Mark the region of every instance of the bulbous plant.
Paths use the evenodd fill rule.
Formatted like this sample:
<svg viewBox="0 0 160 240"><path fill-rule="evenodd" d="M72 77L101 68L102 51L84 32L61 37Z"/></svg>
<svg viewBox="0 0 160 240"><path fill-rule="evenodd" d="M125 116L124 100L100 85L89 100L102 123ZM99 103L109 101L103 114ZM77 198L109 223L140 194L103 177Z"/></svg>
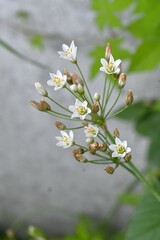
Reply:
<svg viewBox="0 0 160 240"><path fill-rule="evenodd" d="M74 121L80 124L76 127L69 127L57 120L55 124L60 131L61 136L56 137L57 141L56 145L64 148L75 147L72 151L74 158L81 163L103 164L105 165L104 170L109 174L113 174L117 167L121 166L133 175L145 185L156 198L160 202L160 196L149 181L140 173L131 160L131 148L127 146L127 140L121 141L119 137L120 135L118 130L116 127L112 135L107 125L107 120L113 117L123 111L131 105L134 99L132 90L129 90L125 98L125 106L117 112L113 111L121 95L123 89L126 83L126 74L121 72L121 60L119 59L115 61L112 52L109 42L106 47L105 56L101 61L102 67L99 68L104 74L104 85L102 94L96 92L93 96L92 96L84 76L78 63L77 54L77 48L73 40L69 46L62 44L62 51L58 52L61 58L68 60L77 67L80 76L76 73L69 73L65 68L63 73L59 70L55 73L50 73L50 80L47 81L47 84L56 91L60 91L63 89L67 91L75 97L75 104L66 107L51 97L41 83L37 82L35 84L36 89L40 95L48 99L60 109L57 111L53 110L51 106L43 99L38 102L32 100L31 103L36 109L47 113L56 117L70 121ZM82 145L74 141L75 131L79 129L83 129L87 141ZM116 91L117 96L109 107L109 102L114 91Z"/></svg>

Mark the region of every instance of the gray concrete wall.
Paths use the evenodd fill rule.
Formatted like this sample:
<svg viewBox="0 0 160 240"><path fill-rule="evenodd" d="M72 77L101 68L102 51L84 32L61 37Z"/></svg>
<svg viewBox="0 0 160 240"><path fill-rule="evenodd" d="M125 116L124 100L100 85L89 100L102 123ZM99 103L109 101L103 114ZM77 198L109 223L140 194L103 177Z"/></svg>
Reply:
<svg viewBox="0 0 160 240"><path fill-rule="evenodd" d="M37 224L54 233L67 232L72 230L77 214L84 213L100 217L105 217L115 202L115 198L120 192L124 190L128 183L132 178L129 174L122 169L118 168L113 176L107 175L103 170L103 166L95 166L84 164L80 164L73 159L70 151L55 146L56 141L54 137L59 134L58 130L53 126L56 119L39 112L32 108L28 102L32 99L39 100L40 98L34 88L34 84L37 80L47 86L46 82L49 78L48 71L40 69L21 60L12 55L0 46L0 95L1 99L0 104L1 108L0 117L0 131L1 135L0 142L0 220L1 224L12 225L16 224L18 220L23 220L28 224ZM70 43L73 38L78 48L78 55L79 61L84 73L88 78L90 61L87 54L95 44L100 43L103 37L99 33L94 24L94 15L90 8L90 1L82 0L68 0L70 1L61 0L30 1L26 0L22 1L0 0L0 27L1 37L22 53L45 64L49 65L53 73L58 69L62 70L65 67L72 71L75 68L70 63L58 57L57 51L61 49L62 43ZM133 161L135 161L139 168L143 168L145 148L147 145L147 141L141 138L134 133L133 125L115 120L108 122L112 130L116 127L120 129L122 138L127 139L133 150ZM155 96L159 91L155 80L159 71L153 73L141 75L136 74L129 77L124 96L129 88L133 89L136 99ZM49 36L45 41L45 47L44 52L31 47L28 40L32 32L41 32ZM72 104L72 97L63 91L61 95L50 90L49 91L53 93L59 101L63 100L66 104ZM22 21L14 16L17 10L23 10L29 11L30 15L29 19ZM91 84L91 91L101 91L103 74ZM122 211L121 213L125 221L126 212ZM118 224L122 221L122 217L116 220Z"/></svg>

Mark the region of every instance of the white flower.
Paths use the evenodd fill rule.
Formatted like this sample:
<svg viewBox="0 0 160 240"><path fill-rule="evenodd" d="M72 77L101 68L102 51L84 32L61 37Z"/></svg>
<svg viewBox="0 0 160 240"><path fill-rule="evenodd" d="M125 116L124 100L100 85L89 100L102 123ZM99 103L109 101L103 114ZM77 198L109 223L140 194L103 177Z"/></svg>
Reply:
<svg viewBox="0 0 160 240"><path fill-rule="evenodd" d="M69 133L68 135L65 131L61 131L61 136L54 137L58 140L58 141L56 145L59 146L63 147L64 148L68 148L73 145L74 134L73 131L69 131Z"/></svg>
<svg viewBox="0 0 160 240"><path fill-rule="evenodd" d="M76 100L75 105L73 105L69 106L69 110L74 113L71 115L71 118L76 118L78 117L82 120L84 120L87 114L91 113L91 109L87 107L87 103L88 105L87 101L82 102L77 99Z"/></svg>
<svg viewBox="0 0 160 240"><path fill-rule="evenodd" d="M50 73L50 75L51 79L47 81L47 83L49 86L53 86L55 87L54 89L55 91L60 89L64 87L66 83L67 79L67 76L66 75L62 75L62 74L58 69L56 74Z"/></svg>
<svg viewBox="0 0 160 240"><path fill-rule="evenodd" d="M127 141L123 141L123 142L118 138L116 136L115 141L116 144L111 144L109 147L111 151L113 151L112 155L113 159L114 157L123 158L125 157L127 153L131 152L131 148L129 147L127 147Z"/></svg>
<svg viewBox="0 0 160 240"><path fill-rule="evenodd" d="M72 41L70 45L70 47L65 44L62 45L62 50L64 51L58 51L59 54L61 58L67 59L68 60L72 62L72 63L76 63L77 61L77 48L74 43L74 41Z"/></svg>
<svg viewBox="0 0 160 240"><path fill-rule="evenodd" d="M108 62L106 59L102 58L101 60L101 64L103 65L100 69L100 71L102 71L108 74L119 74L120 72L120 66L121 60L119 59L115 61L114 60L113 56L110 54L110 57Z"/></svg>
<svg viewBox="0 0 160 240"><path fill-rule="evenodd" d="M90 124L89 125L85 127L85 131L84 131L86 135L87 138L95 138L99 132L99 128Z"/></svg>
<svg viewBox="0 0 160 240"><path fill-rule="evenodd" d="M37 82L35 82L35 87L37 91L40 95L45 96L45 97L48 96L48 92L47 91L43 86L41 83Z"/></svg>

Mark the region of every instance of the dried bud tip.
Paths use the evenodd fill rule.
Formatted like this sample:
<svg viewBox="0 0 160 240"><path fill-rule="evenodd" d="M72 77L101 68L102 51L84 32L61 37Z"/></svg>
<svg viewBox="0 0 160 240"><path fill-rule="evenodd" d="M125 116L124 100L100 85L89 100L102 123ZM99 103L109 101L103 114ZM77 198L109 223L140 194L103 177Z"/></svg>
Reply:
<svg viewBox="0 0 160 240"><path fill-rule="evenodd" d="M106 166L104 169L107 173L112 175L114 172L114 168L110 166Z"/></svg>
<svg viewBox="0 0 160 240"><path fill-rule="evenodd" d="M87 161L86 157L84 155L80 154L75 154L74 156L76 160L82 163L86 163Z"/></svg>
<svg viewBox="0 0 160 240"><path fill-rule="evenodd" d="M35 108L40 111L47 112L45 111L50 111L51 109L50 105L43 99L41 99L40 102L37 102L33 100L30 101L31 105Z"/></svg>
<svg viewBox="0 0 160 240"><path fill-rule="evenodd" d="M61 122L57 121L56 120L55 125L59 130L65 130L66 128L66 126Z"/></svg>
<svg viewBox="0 0 160 240"><path fill-rule="evenodd" d="M68 76L67 77L67 81L69 85L73 84L72 77L68 72L67 69L64 69L64 75Z"/></svg>
<svg viewBox="0 0 160 240"><path fill-rule="evenodd" d="M124 158L125 161L128 162L132 159L131 153L127 153L125 157Z"/></svg>
<svg viewBox="0 0 160 240"><path fill-rule="evenodd" d="M119 79L118 84L119 88L123 88L125 86L126 82L126 74L125 73L121 73L119 76Z"/></svg>
<svg viewBox="0 0 160 240"><path fill-rule="evenodd" d="M92 113L97 113L99 110L99 103L97 102L95 102L92 107Z"/></svg>
<svg viewBox="0 0 160 240"><path fill-rule="evenodd" d="M112 53L110 42L109 44L108 42L106 48L105 53L105 57L107 61L110 59L110 56Z"/></svg>
<svg viewBox="0 0 160 240"><path fill-rule="evenodd" d="M100 144L99 145L99 149L98 150L102 152L105 152L107 149L107 145L103 143L102 143Z"/></svg>
<svg viewBox="0 0 160 240"><path fill-rule="evenodd" d="M97 142L93 142L93 143L89 145L89 152L93 154L99 149L99 143Z"/></svg>
<svg viewBox="0 0 160 240"><path fill-rule="evenodd" d="M131 105L133 103L134 99L133 93L130 89L127 94L125 99L126 105Z"/></svg>
<svg viewBox="0 0 160 240"><path fill-rule="evenodd" d="M88 126L90 124L88 122L84 121L82 121L83 126Z"/></svg>
<svg viewBox="0 0 160 240"><path fill-rule="evenodd" d="M83 82L80 78L77 73L72 73L71 76L72 76L72 80L73 84L77 84L78 86L78 83L82 85L83 87Z"/></svg>
<svg viewBox="0 0 160 240"><path fill-rule="evenodd" d="M100 99L100 94L99 93L95 93L94 95L94 99L97 101L101 100Z"/></svg>
<svg viewBox="0 0 160 240"><path fill-rule="evenodd" d="M77 148L77 149L72 150L72 155L75 156L77 154L83 154L84 152L85 151L81 148Z"/></svg>
<svg viewBox="0 0 160 240"><path fill-rule="evenodd" d="M35 82L35 87L38 93L43 96L46 97L48 96L48 93L46 89L45 89L41 83L37 82Z"/></svg>
<svg viewBox="0 0 160 240"><path fill-rule="evenodd" d="M120 134L117 128L115 129L114 130L113 134L114 136L115 137L119 138Z"/></svg>

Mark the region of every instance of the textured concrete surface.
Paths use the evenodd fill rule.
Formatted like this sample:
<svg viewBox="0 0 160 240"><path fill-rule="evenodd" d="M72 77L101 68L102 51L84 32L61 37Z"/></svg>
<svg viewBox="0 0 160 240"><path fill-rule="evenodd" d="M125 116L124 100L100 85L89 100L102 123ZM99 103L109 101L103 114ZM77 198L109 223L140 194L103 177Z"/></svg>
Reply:
<svg viewBox="0 0 160 240"><path fill-rule="evenodd" d="M0 142L0 220L1 224L7 226L16 224L19 220L27 224L37 224L54 233L68 232L72 230L77 214L82 213L88 214L92 216L105 217L113 205L115 197L121 192L132 178L122 169L118 169L113 176L107 175L103 170L103 166L96 166L80 164L73 159L70 151L59 148L55 146L56 140L53 138L60 133L54 126L55 119L37 111L31 107L29 103L30 99L41 99L34 88L34 82L39 81L45 85L49 77L47 70L40 69L21 60L12 55L4 49L0 47L0 57L1 61L0 68L0 95L1 99L0 104L1 108L0 117L0 131L1 135ZM89 0L73 0L67 1L63 0L45 1L30 1L26 0L22 1L0 0L0 27L1 37L22 53L45 64L49 65L53 73L58 69L66 68L73 70L72 65L58 57L57 51L61 49L62 43L70 43L73 38L78 48L78 56L80 64L86 76L89 76L89 67L90 61L87 54L93 46L102 40L93 22L94 16L90 9L90 4ZM127 139L133 150L133 158L139 167L143 168L145 148L147 145L147 141L141 138L134 133L134 127L130 124L114 120L109 122L111 129L118 127L122 133L122 138ZM158 71L151 74L133 75L129 77L124 96L129 88L133 89L136 99L144 97L154 97L159 91L155 81ZM30 46L29 41L30 35L34 32L45 33L48 37L45 41L45 47L44 51L37 50ZM73 103L71 96L62 91L61 93L53 93L59 101L65 102L66 106ZM30 15L29 19L23 21L15 17L15 13L22 9L28 11ZM98 77L90 86L92 93L96 90L100 92L103 85ZM124 219L127 213L124 209L121 213ZM122 217L116 220L118 224L122 222Z"/></svg>

